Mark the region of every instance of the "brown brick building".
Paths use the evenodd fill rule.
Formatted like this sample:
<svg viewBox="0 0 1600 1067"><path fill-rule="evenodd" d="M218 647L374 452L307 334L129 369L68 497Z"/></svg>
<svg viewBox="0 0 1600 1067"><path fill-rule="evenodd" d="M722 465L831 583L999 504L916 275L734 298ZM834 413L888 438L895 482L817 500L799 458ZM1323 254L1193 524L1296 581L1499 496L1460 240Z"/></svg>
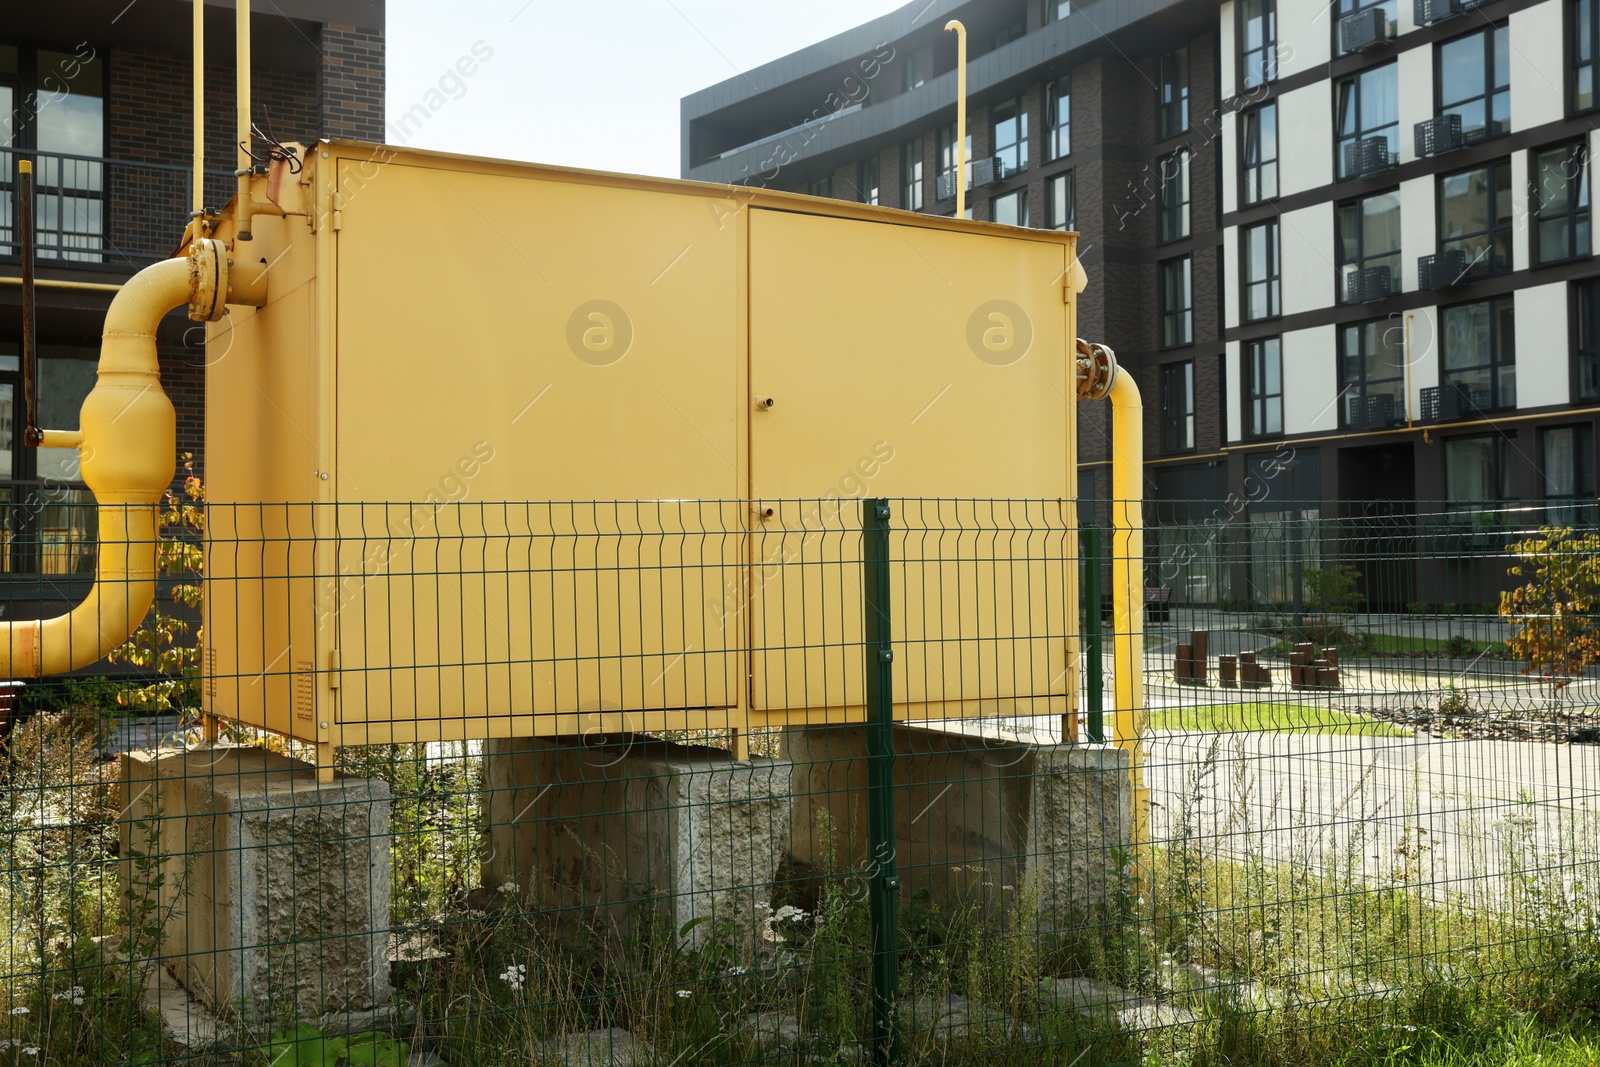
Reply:
<svg viewBox="0 0 1600 1067"><path fill-rule="evenodd" d="M104 314L117 286L139 268L170 254L189 219L192 133L192 5L185 0L145 0L122 7L66 0L55 4L10 4L0 16L0 106L10 117L0 128L0 509L0 553L12 598L38 599L44 607L80 596L93 560L90 498L77 482L74 452L20 447L20 292L14 186L18 160L33 159L37 178L39 419L47 427L76 428L78 406L93 381ZM278 140L311 141L321 137L384 140L384 5L382 0L276 0L253 6L252 121ZM232 194L235 159L234 13L232 3L208 0L206 52L206 205L220 208ZM203 472L204 343L201 329L176 313L165 323L160 348L164 384L177 409L179 449L194 453ZM42 542L38 552L19 547Z"/></svg>

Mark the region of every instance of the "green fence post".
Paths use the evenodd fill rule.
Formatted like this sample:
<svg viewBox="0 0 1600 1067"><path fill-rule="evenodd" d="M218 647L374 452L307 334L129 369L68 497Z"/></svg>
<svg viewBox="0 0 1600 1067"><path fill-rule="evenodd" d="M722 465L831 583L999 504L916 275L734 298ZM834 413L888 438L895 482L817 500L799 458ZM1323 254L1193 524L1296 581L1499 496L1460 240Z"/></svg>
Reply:
<svg viewBox="0 0 1600 1067"><path fill-rule="evenodd" d="M1087 663L1087 734L1090 742L1104 743L1103 718L1103 626L1100 584L1101 575L1100 530L1091 523L1080 530L1081 551L1085 570L1082 585L1085 616L1084 639L1084 653ZM1063 739L1069 742L1076 739Z"/></svg>
<svg viewBox="0 0 1600 1067"><path fill-rule="evenodd" d="M898 1060L895 1008L898 997L898 952L896 902L899 881L895 868L894 751L892 728L892 647L890 622L889 535L890 506L885 498L864 500L863 588L865 592L866 722L869 841L872 859L868 891L872 943L873 1013L873 1063L881 1066Z"/></svg>

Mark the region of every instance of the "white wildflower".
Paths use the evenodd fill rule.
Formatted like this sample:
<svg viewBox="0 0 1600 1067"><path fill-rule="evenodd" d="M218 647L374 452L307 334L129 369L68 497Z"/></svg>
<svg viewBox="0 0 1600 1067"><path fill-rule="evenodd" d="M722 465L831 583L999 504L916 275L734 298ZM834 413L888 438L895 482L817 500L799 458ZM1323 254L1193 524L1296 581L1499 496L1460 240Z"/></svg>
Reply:
<svg viewBox="0 0 1600 1067"><path fill-rule="evenodd" d="M83 986L74 986L70 990L58 992L51 995L51 999L57 1001L68 1001L74 1005L83 1005L85 991Z"/></svg>
<svg viewBox="0 0 1600 1067"><path fill-rule="evenodd" d="M40 1053L40 1048L35 1046L29 1046L22 1049L23 1053L29 1056L36 1056Z"/></svg>
<svg viewBox="0 0 1600 1067"><path fill-rule="evenodd" d="M726 977L734 977L743 975L747 973L746 968L739 965L733 965L724 973Z"/></svg>
<svg viewBox="0 0 1600 1067"><path fill-rule="evenodd" d="M783 905L773 915L773 922L781 922L790 920L801 921L806 918L807 913L800 908L790 905Z"/></svg>
<svg viewBox="0 0 1600 1067"><path fill-rule="evenodd" d="M1002 889L1005 891L1009 891L1015 888L1011 885L1002 885Z"/></svg>
<svg viewBox="0 0 1600 1067"><path fill-rule="evenodd" d="M525 984L526 980L526 966L521 964L512 964L498 976L509 984L513 992L520 992Z"/></svg>
<svg viewBox="0 0 1600 1067"><path fill-rule="evenodd" d="M676 996L681 999L690 997L692 994L691 990L687 989L676 990Z"/></svg>
<svg viewBox="0 0 1600 1067"><path fill-rule="evenodd" d="M31 1010L25 1006L18 1006L10 1010L10 1014L14 1016L29 1014Z"/></svg>
<svg viewBox="0 0 1600 1067"><path fill-rule="evenodd" d="M498 892L502 894L509 895L516 894L519 890L519 886L513 881L507 881L498 888Z"/></svg>

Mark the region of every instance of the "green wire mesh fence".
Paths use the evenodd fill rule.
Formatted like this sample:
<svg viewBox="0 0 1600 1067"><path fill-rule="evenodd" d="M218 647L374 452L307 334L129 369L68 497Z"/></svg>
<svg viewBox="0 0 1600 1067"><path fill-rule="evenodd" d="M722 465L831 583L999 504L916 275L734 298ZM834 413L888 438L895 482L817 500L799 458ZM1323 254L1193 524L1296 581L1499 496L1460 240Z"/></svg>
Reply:
<svg viewBox="0 0 1600 1067"><path fill-rule="evenodd" d="M505 1064L1318 1062L1484 1012L1583 1020L1600 1010L1600 716L1593 592L1600 591L1600 532L1581 511L1493 507L1333 518L1296 510L1173 524L1151 505L1141 566L1144 661L1131 665L1111 607L1116 531L1080 525L1073 501L884 500L208 507L205 557L169 549L156 613L135 643L96 669L8 690L0 869L0 1057L15 1063ZM208 742L201 708L277 708L289 725L310 690L311 733L298 738L225 721ZM42 586L69 604L90 579L14 574L36 604ZM1115 707L1115 675L1139 669L1143 706ZM195 514L165 532L197 544ZM338 749L314 743L325 711ZM299 647L338 649L336 661L301 657Z"/></svg>

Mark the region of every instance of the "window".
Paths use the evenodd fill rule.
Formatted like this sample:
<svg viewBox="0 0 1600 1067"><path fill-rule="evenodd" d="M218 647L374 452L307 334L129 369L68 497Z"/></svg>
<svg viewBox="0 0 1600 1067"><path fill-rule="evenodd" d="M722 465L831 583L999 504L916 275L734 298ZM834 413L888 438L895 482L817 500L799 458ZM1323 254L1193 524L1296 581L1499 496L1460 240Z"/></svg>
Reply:
<svg viewBox="0 0 1600 1067"><path fill-rule="evenodd" d="M993 154L1003 161L1007 175L1027 169L1029 162L1028 133L1028 116L1020 97L997 105L991 109L991 125Z"/></svg>
<svg viewBox="0 0 1600 1067"><path fill-rule="evenodd" d="M1071 13L1071 0L1045 0L1044 4L1046 20L1050 22L1063 20L1069 17Z"/></svg>
<svg viewBox="0 0 1600 1067"><path fill-rule="evenodd" d="M948 179L954 172L956 164L955 139L955 128L953 124L941 128L939 132L939 167L938 176L941 182ZM965 156L969 166L972 160L972 138L970 129L964 140ZM953 197L953 184L951 188Z"/></svg>
<svg viewBox="0 0 1600 1067"><path fill-rule="evenodd" d="M1190 257L1184 256L1159 263L1163 347L1175 347L1192 343L1192 297Z"/></svg>
<svg viewBox="0 0 1600 1067"><path fill-rule="evenodd" d="M1257 437L1277 435L1283 433L1282 416L1281 344L1278 337L1244 343L1243 349L1247 418L1245 430L1248 437Z"/></svg>
<svg viewBox="0 0 1600 1067"><path fill-rule="evenodd" d="M1074 175L1071 170L1046 180L1047 224L1050 228L1060 230L1075 230L1075 200Z"/></svg>
<svg viewBox="0 0 1600 1067"><path fill-rule="evenodd" d="M1029 226L1026 190L1017 191L993 198L993 222L1016 226Z"/></svg>
<svg viewBox="0 0 1600 1067"><path fill-rule="evenodd" d="M1391 425L1404 414L1404 373L1403 328L1393 320L1381 319L1341 327L1339 331L1339 350L1341 391L1339 409L1340 426L1347 428Z"/></svg>
<svg viewBox="0 0 1600 1067"><path fill-rule="evenodd" d="M1337 114L1337 137L1335 149L1335 163L1339 180L1359 175L1358 159L1350 158L1357 153L1346 151L1361 140L1382 137L1386 143L1387 159L1391 164L1398 160L1398 89L1397 64L1392 63L1359 73L1338 83L1336 90Z"/></svg>
<svg viewBox="0 0 1600 1067"><path fill-rule="evenodd" d="M910 91L920 87L928 81L931 75L932 51L930 46L905 52L905 62L902 68L902 91Z"/></svg>
<svg viewBox="0 0 1600 1067"><path fill-rule="evenodd" d="M880 203L879 171L878 158L875 156L861 161L858 166L858 174L857 191L862 203L875 205Z"/></svg>
<svg viewBox="0 0 1600 1067"><path fill-rule="evenodd" d="M1546 523L1554 525L1592 525L1596 520L1596 507L1593 456L1593 433L1590 425L1547 428L1542 434L1542 473L1544 496L1547 504Z"/></svg>
<svg viewBox="0 0 1600 1067"><path fill-rule="evenodd" d="M1600 400L1600 279L1589 279L1574 286L1574 315L1576 389L1578 400Z"/></svg>
<svg viewBox="0 0 1600 1067"><path fill-rule="evenodd" d="M0 142L0 148L26 148L35 163L36 202L35 225L37 255L41 259L101 263L106 245L106 194L104 164L97 158L105 155L105 74L103 63L83 44L74 53L24 46L0 46ZM0 172L0 254L15 255L15 200L10 190L17 158L5 152Z"/></svg>
<svg viewBox="0 0 1600 1067"><path fill-rule="evenodd" d="M1350 15L1375 8L1384 11L1391 34L1395 30L1397 18L1397 5L1396 0L1339 0L1333 23L1334 44L1336 55L1345 54L1340 40L1339 21Z"/></svg>
<svg viewBox="0 0 1600 1067"><path fill-rule="evenodd" d="M17 448L17 433L20 423L20 347L14 342L0 342L0 476L0 480L17 480L23 484L8 485L0 499L0 521L8 531L6 551L0 554L0 569L16 573L89 574L94 569L96 527L92 494L73 485L80 481L78 452L69 448ZM94 381L99 353L98 344L88 339L73 343L39 342L38 413L41 424L48 426L71 425Z"/></svg>
<svg viewBox="0 0 1600 1067"><path fill-rule="evenodd" d="M1268 104L1242 114L1242 202L1247 205L1278 197L1278 155L1275 104Z"/></svg>
<svg viewBox="0 0 1600 1067"><path fill-rule="evenodd" d="M901 207L908 210L921 210L923 206L923 172L922 141L919 136L904 144L902 150L902 188Z"/></svg>
<svg viewBox="0 0 1600 1067"><path fill-rule="evenodd" d="M1397 292L1401 278L1400 249L1401 245L1400 196L1398 189L1339 204L1336 209L1339 244L1339 302L1353 302ZM1387 283L1382 274L1357 275L1364 271L1387 271Z"/></svg>
<svg viewBox="0 0 1600 1067"><path fill-rule="evenodd" d="M1161 426L1163 451L1169 453L1188 451L1195 447L1195 429L1193 383L1193 362L1186 361L1164 365L1161 369Z"/></svg>
<svg viewBox="0 0 1600 1067"><path fill-rule="evenodd" d="M1046 151L1048 159L1058 159L1071 153L1070 124L1071 110L1070 79L1065 77L1050 83L1046 89L1047 126Z"/></svg>
<svg viewBox="0 0 1600 1067"><path fill-rule="evenodd" d="M820 197L832 197L832 179L831 175L808 181L805 191L810 195Z"/></svg>
<svg viewBox="0 0 1600 1067"><path fill-rule="evenodd" d="M1460 115L1464 140L1470 144L1509 132L1509 33L1502 23L1437 46L1436 78L1439 115Z"/></svg>
<svg viewBox="0 0 1600 1067"><path fill-rule="evenodd" d="M1514 323L1513 302L1509 296L1446 308L1442 312L1442 386L1458 394L1460 411L1490 411L1516 407Z"/></svg>
<svg viewBox="0 0 1600 1067"><path fill-rule="evenodd" d="M1160 241L1164 243L1188 237L1190 233L1190 188L1188 158L1187 150L1180 150L1162 161L1160 176Z"/></svg>
<svg viewBox="0 0 1600 1067"><path fill-rule="evenodd" d="M1018 11L1018 15L1023 16L997 30L992 37L992 48L997 49L1023 37L1026 33L1026 25L1025 12Z"/></svg>
<svg viewBox="0 0 1600 1067"><path fill-rule="evenodd" d="M1162 140L1176 136L1189 130L1189 66L1187 49L1183 48L1160 58L1159 108L1159 135Z"/></svg>
<svg viewBox="0 0 1600 1067"><path fill-rule="evenodd" d="M1533 197L1537 223L1534 261L1540 265L1590 255L1590 239L1589 194L1587 171L1589 151L1585 142L1578 141L1536 152L1533 169Z"/></svg>
<svg viewBox="0 0 1600 1067"><path fill-rule="evenodd" d="M1241 0L1242 42L1242 68L1241 81L1244 88L1250 89L1274 80L1276 76L1276 0Z"/></svg>
<svg viewBox="0 0 1600 1067"><path fill-rule="evenodd" d="M1280 275L1278 222L1274 219L1240 230L1241 264L1243 275L1243 319L1248 322L1278 316L1280 312Z"/></svg>
<svg viewBox="0 0 1600 1067"><path fill-rule="evenodd" d="M1515 499L1511 482L1510 441L1499 433L1447 439L1444 443L1446 490L1446 510L1459 513L1479 510L1481 506Z"/></svg>
<svg viewBox="0 0 1600 1067"><path fill-rule="evenodd" d="M1461 251L1465 253L1468 275L1476 276L1512 270L1513 217L1511 203L1511 177L1509 160L1500 160L1486 166L1439 178L1440 247L1442 251Z"/></svg>
<svg viewBox="0 0 1600 1067"><path fill-rule="evenodd" d="M1600 0L1577 0L1572 4L1573 24L1571 35L1573 75L1572 82L1572 111L1579 112L1590 110L1600 105Z"/></svg>

